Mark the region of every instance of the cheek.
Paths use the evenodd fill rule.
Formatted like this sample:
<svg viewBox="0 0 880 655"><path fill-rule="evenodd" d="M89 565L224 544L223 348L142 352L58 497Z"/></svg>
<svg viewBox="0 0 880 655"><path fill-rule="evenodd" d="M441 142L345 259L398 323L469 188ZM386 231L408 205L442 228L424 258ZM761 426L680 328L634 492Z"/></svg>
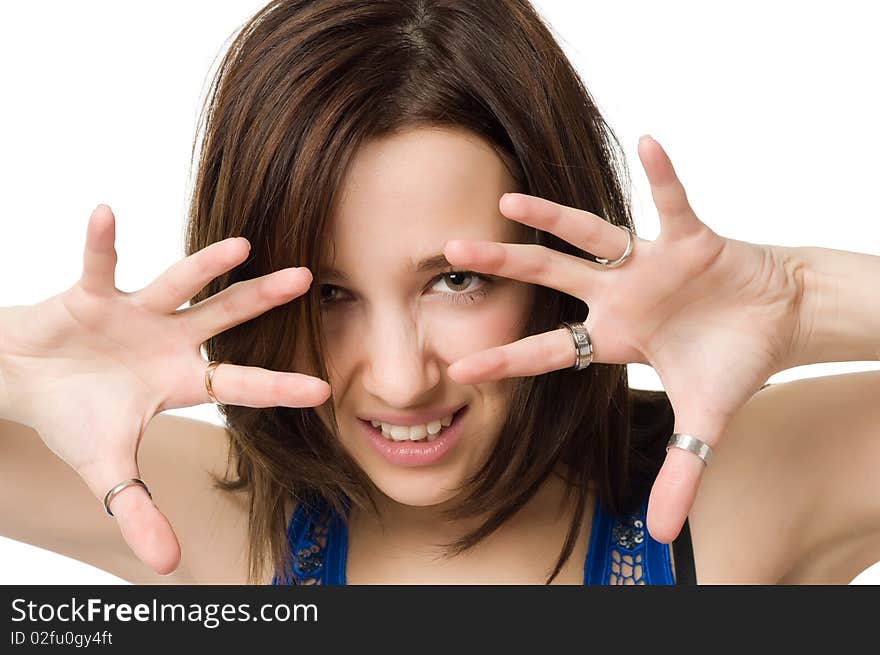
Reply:
<svg viewBox="0 0 880 655"><path fill-rule="evenodd" d="M445 357L450 362L478 351L511 343L523 337L533 298L533 286L521 283L505 282L495 292L477 303L453 310L445 310L443 319L435 322L442 332L437 336L435 343L442 343Z"/></svg>
<svg viewBox="0 0 880 655"><path fill-rule="evenodd" d="M508 343L513 332L512 317L505 305L494 305L452 315L432 328L436 330L433 341L440 357L445 361L452 362L472 353Z"/></svg>

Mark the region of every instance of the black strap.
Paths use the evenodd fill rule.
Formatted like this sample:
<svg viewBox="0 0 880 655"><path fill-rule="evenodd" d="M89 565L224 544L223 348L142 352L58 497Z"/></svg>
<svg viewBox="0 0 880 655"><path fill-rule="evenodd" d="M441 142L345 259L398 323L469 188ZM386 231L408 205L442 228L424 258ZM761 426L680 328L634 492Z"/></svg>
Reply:
<svg viewBox="0 0 880 655"><path fill-rule="evenodd" d="M673 555L675 567L675 571L676 585L697 585L694 561L693 548L687 517L679 534L673 542Z"/></svg>

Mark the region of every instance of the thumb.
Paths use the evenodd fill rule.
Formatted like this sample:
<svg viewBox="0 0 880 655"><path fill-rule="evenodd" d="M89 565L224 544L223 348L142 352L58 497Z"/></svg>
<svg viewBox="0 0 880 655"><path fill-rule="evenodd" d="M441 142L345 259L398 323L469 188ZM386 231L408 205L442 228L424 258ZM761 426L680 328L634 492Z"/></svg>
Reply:
<svg viewBox="0 0 880 655"><path fill-rule="evenodd" d="M695 500L701 479L707 465L699 455L679 447L669 447L663 464L651 489L646 517L648 531L652 538L662 543L671 543L679 534ZM689 419L687 417L677 418L672 432L693 436L707 444L710 448L714 448L722 431L717 421L702 416Z"/></svg>
<svg viewBox="0 0 880 655"><path fill-rule="evenodd" d="M101 502L100 511L104 512L108 520L115 520L126 543L137 558L153 571L162 575L168 575L177 569L180 559L180 548L178 540L168 520L153 502L150 493L140 484L128 484L109 500L109 508L114 516L108 516L103 506L104 499L108 492L121 482L140 477L136 462L124 463L105 462L100 470L80 472L89 487Z"/></svg>

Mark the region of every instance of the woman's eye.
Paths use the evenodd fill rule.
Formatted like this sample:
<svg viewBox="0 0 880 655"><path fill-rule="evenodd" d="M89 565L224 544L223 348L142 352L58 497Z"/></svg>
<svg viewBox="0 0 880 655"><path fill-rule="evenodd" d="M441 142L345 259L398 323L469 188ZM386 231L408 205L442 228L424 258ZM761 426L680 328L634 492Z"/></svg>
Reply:
<svg viewBox="0 0 880 655"><path fill-rule="evenodd" d="M492 281L489 277L469 271L450 271L435 278L431 289L442 283L447 290L436 289L449 300L453 302L473 302L483 296L487 295ZM319 288L321 305L335 304L344 301L345 290L340 287L328 284L320 284ZM474 284L475 280L479 280L479 284Z"/></svg>
<svg viewBox="0 0 880 655"><path fill-rule="evenodd" d="M436 278L438 283L444 283L448 289L452 289L454 292L443 294L450 296L450 300L454 302L473 302L488 293L488 288L491 283L490 279L483 275L469 271L451 271ZM474 287L472 280L479 280L480 284Z"/></svg>
<svg viewBox="0 0 880 655"><path fill-rule="evenodd" d="M332 292L337 291L338 293L339 287L332 285L324 284L319 286L320 296L320 302L323 304L327 304L333 302L337 300L337 298L333 296Z"/></svg>
<svg viewBox="0 0 880 655"><path fill-rule="evenodd" d="M477 278L476 274L465 271L453 271L434 278L439 282L444 282L447 288L457 293L465 292L469 288L473 286L471 281Z"/></svg>

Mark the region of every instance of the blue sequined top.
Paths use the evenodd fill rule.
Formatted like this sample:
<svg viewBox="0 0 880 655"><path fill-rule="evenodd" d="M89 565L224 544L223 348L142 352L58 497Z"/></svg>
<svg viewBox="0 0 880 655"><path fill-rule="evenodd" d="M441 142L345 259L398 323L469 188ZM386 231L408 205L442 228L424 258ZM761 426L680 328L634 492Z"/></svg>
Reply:
<svg viewBox="0 0 880 655"><path fill-rule="evenodd" d="M590 540L584 564L584 584L669 585L676 584L672 569L669 545L653 540L646 528L647 495L638 510L622 519L611 516L597 501L594 507ZM323 504L309 512L298 504L288 527L288 540L291 551L293 575L297 584L345 585L346 577L347 529L343 519ZM277 574L272 581L272 585L292 583L289 579L279 580Z"/></svg>

